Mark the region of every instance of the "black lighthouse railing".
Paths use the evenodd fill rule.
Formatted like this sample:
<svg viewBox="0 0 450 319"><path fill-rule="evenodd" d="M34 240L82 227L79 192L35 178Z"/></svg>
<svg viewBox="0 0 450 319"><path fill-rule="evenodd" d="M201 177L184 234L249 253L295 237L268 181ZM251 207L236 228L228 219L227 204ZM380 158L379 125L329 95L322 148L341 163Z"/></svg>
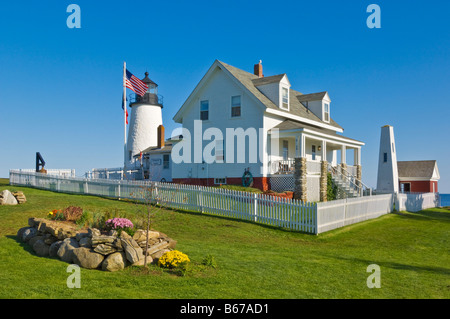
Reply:
<svg viewBox="0 0 450 319"><path fill-rule="evenodd" d="M140 96L137 94L133 93L129 95L130 106L135 103L143 103L153 105L163 106L163 96L158 94L149 93L145 93L144 96Z"/></svg>

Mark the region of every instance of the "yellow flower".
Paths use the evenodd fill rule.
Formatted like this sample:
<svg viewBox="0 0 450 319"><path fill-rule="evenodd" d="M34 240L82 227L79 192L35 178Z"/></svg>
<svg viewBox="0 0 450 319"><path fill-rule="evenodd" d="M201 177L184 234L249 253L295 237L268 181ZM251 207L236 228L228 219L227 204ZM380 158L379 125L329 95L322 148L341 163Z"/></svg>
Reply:
<svg viewBox="0 0 450 319"><path fill-rule="evenodd" d="M190 260L187 255L179 251L175 250L164 253L158 261L159 266L166 268L175 268L179 266L181 264L190 262Z"/></svg>

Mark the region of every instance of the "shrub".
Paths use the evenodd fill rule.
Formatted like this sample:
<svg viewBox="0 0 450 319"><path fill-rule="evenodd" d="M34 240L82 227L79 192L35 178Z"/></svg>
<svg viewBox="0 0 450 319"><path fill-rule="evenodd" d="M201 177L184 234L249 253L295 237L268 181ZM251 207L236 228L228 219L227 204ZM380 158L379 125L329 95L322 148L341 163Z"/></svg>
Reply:
<svg viewBox="0 0 450 319"><path fill-rule="evenodd" d="M327 178L327 200L329 201L334 200L337 198L338 186L333 182L332 177L330 173L328 173Z"/></svg>
<svg viewBox="0 0 450 319"><path fill-rule="evenodd" d="M190 260L187 255L179 251L175 250L164 253L160 258L159 257L158 264L160 267L167 268L171 269L179 267L185 268L186 264L190 262Z"/></svg>
<svg viewBox="0 0 450 319"><path fill-rule="evenodd" d="M91 213L87 211L83 211L82 215L81 216L76 222L77 225L81 227L88 226L92 217L92 213Z"/></svg>
<svg viewBox="0 0 450 319"><path fill-rule="evenodd" d="M63 213L65 220L70 221L76 221L82 216L83 212L82 208L80 207L70 206L66 208L65 208L63 212Z"/></svg>
<svg viewBox="0 0 450 319"><path fill-rule="evenodd" d="M214 270L217 266L217 263L214 256L210 255L208 255L203 259L202 263L203 265L214 268Z"/></svg>

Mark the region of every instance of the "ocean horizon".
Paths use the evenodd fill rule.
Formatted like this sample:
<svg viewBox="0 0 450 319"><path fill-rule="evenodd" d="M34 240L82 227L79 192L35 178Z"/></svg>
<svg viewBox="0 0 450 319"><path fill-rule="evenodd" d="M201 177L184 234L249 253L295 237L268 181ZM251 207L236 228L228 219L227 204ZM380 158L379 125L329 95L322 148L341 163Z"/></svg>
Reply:
<svg viewBox="0 0 450 319"><path fill-rule="evenodd" d="M444 207L445 206L450 206L450 194L440 194L440 203L441 201L440 205Z"/></svg>

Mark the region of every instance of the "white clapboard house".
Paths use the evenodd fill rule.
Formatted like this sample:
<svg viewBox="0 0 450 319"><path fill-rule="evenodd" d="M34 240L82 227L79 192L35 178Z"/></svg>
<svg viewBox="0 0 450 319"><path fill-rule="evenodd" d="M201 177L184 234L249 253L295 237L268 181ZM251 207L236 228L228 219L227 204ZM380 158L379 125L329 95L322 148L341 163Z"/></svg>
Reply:
<svg viewBox="0 0 450 319"><path fill-rule="evenodd" d="M261 62L255 65L253 74L217 60L211 66L173 118L175 122L182 124L184 139L172 148L172 182L200 185L234 184L241 185L251 181L253 186L265 190L272 189L276 191L294 190L294 158L301 158L304 180L303 187L309 201L320 200L320 177L324 175L324 168L351 193L361 185L361 148L365 143L342 135L343 128L332 119L333 110L330 95L326 92L304 94L292 88L287 74L268 76L263 75ZM351 165L347 164L347 150L353 150Z"/></svg>

